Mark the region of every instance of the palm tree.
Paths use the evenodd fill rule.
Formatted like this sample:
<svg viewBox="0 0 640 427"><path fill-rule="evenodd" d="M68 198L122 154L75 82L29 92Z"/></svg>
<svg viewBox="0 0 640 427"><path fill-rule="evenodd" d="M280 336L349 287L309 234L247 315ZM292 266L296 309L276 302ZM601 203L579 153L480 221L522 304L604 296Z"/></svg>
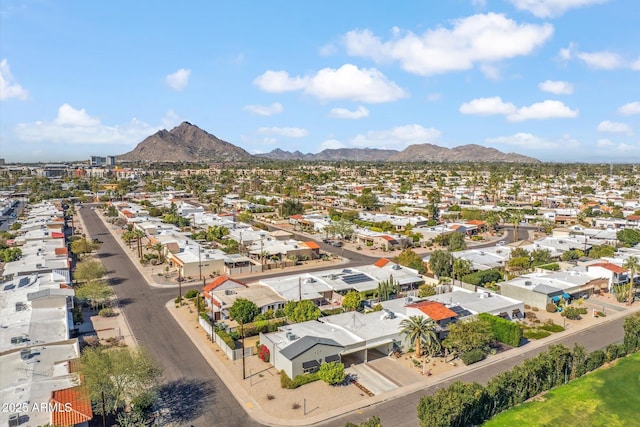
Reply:
<svg viewBox="0 0 640 427"><path fill-rule="evenodd" d="M412 316L407 319L402 320L400 324L402 328L400 332L401 334L406 336L406 338L415 343L415 351L416 357L420 357L421 353L421 346L423 342L429 350L434 346L434 342L438 341L438 338L435 332L435 327L436 325L434 321L423 316Z"/></svg>
<svg viewBox="0 0 640 427"><path fill-rule="evenodd" d="M630 277L629 292L629 298L628 305L631 305L633 301L634 293L633 289L634 285L634 276L636 272L640 271L640 263L637 257L631 256L627 258L623 264L623 267L629 270Z"/></svg>

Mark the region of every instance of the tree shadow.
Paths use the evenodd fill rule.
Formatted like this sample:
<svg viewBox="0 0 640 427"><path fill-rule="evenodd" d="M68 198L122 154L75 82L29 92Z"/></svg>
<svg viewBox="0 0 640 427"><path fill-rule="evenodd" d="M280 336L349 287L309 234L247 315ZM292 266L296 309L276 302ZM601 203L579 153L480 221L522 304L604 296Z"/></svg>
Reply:
<svg viewBox="0 0 640 427"><path fill-rule="evenodd" d="M131 304L135 302L136 301L132 298L131 298L125 297L127 298L119 298L116 303L118 307L124 307Z"/></svg>
<svg viewBox="0 0 640 427"><path fill-rule="evenodd" d="M214 389L210 383L204 380L196 379L183 379L170 382L161 386L158 392L159 400L159 406L166 409L167 413L163 418L164 424L177 425L187 425L188 421L199 418L213 403Z"/></svg>
<svg viewBox="0 0 640 427"><path fill-rule="evenodd" d="M109 279L109 284L113 286L116 285L122 284L126 279L124 278L117 277L113 277ZM111 272L107 273L109 274L113 273Z"/></svg>
<svg viewBox="0 0 640 427"><path fill-rule="evenodd" d="M115 255L117 255L113 253L106 252L102 253L98 253L98 258L106 258L111 257Z"/></svg>

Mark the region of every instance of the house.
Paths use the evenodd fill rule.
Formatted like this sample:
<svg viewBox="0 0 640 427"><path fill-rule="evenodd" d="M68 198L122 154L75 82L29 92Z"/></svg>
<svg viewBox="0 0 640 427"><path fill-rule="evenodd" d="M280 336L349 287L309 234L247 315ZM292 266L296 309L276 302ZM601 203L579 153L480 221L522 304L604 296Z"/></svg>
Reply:
<svg viewBox="0 0 640 427"><path fill-rule="evenodd" d="M425 316L434 321L438 327L436 330L440 339L445 338L445 329L449 323L454 322L458 316L456 312L447 307L443 304L436 301L424 300L412 304L406 305L406 313L408 317L417 316Z"/></svg>
<svg viewBox="0 0 640 427"><path fill-rule="evenodd" d="M598 262L586 266L586 273L592 276L606 278L608 282L608 289L610 293L615 285L625 283L628 279L626 272L627 270L618 265L608 262Z"/></svg>
<svg viewBox="0 0 640 427"><path fill-rule="evenodd" d="M247 285L243 283L226 276L219 276L203 286L203 294L205 303L208 307L207 312L212 313L211 317L216 321L221 320L221 315L222 301L211 296L214 291L227 291L247 287Z"/></svg>
<svg viewBox="0 0 640 427"><path fill-rule="evenodd" d="M229 309L239 297L252 301L259 309L263 314L270 310L274 311L283 308L288 301L276 293L270 288L266 286L256 285L244 287L241 286L224 289L217 289L209 292L213 300L214 308L213 306L214 318L219 317L215 320L227 320L230 318Z"/></svg>
<svg viewBox="0 0 640 427"><path fill-rule="evenodd" d="M336 361L340 361L340 352L345 348L330 338L325 338L306 336L295 341L290 345L280 351L281 357L277 359L283 362L278 369L285 371L290 378L307 373L316 372L322 363Z"/></svg>

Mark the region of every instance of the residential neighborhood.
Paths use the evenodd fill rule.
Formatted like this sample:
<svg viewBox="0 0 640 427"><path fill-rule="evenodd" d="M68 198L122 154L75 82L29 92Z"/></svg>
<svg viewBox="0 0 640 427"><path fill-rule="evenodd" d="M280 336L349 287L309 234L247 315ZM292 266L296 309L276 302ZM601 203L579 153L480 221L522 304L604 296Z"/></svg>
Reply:
<svg viewBox="0 0 640 427"><path fill-rule="evenodd" d="M498 357L543 344L548 337L595 326L635 311L639 297L640 197L635 167L620 167L617 174L582 179L580 191L567 190L567 182L578 177L570 165L556 181L525 180L512 169L499 186L492 174L460 166L411 172L379 168L361 176L331 165L293 167L286 175L271 169L241 167L163 172L143 168L125 169L92 161L85 165L56 166L57 174L43 173L40 166L3 166L2 207L11 224L2 235L2 357L15 374L2 376L2 400L20 402L1 415L8 424L87 425L101 409L83 354L111 346L136 353L138 345L125 316L128 308L119 300L118 270L106 270L109 255L120 251L146 281L136 286L172 293L165 309L183 325L190 321L201 333L187 336L205 357L237 399L249 398L257 402L263 416L249 413L264 423L318 421L299 411L272 403L251 386L257 371L268 372L312 400L320 385L312 385L328 369L341 368L345 409L414 389L430 378L446 378L475 363L490 363ZM520 331L510 341L493 334L475 344L467 328L486 328L503 321ZM293 177L316 173L343 178L314 184ZM43 401L54 410L35 414L28 404ZM325 402L313 418L335 413L336 405ZM85 223L89 217L106 229L106 234ZM288 399L274 390L268 393L278 402ZM159 416L160 412L147 410L134 416ZM105 169L98 179L92 172L95 167ZM117 243L105 254L107 240ZM242 375L227 378L239 368Z"/></svg>

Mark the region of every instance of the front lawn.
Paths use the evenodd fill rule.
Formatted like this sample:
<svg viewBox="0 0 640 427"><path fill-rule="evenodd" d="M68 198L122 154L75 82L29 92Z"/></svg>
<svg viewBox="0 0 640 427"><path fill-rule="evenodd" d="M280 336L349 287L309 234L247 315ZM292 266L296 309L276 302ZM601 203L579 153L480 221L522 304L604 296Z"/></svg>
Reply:
<svg viewBox="0 0 640 427"><path fill-rule="evenodd" d="M577 427L584 426L605 426L609 427L639 425L638 417L640 389L640 352L617 361L615 366L600 369L564 386L558 387L533 401L521 405L498 415L483 425L489 427L524 425L549 426L569 425Z"/></svg>

